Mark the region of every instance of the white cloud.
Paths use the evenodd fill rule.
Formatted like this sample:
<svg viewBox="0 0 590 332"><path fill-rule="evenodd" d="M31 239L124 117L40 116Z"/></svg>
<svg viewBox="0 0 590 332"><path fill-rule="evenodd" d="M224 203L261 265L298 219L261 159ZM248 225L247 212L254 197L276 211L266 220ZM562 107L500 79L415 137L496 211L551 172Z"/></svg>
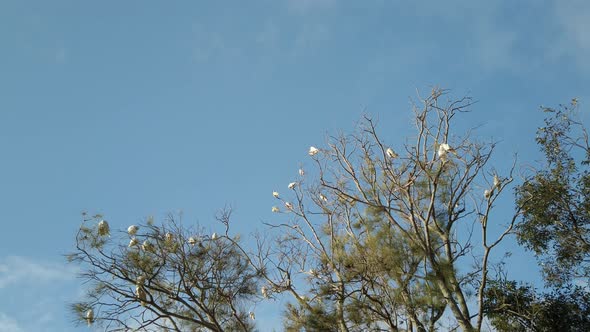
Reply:
<svg viewBox="0 0 590 332"><path fill-rule="evenodd" d="M590 56L590 34L587 32L590 31L590 2L583 0L572 0L568 1L555 1L555 18L557 23L561 29L561 33L559 43L550 47L558 47L558 53L570 56L577 60L578 64L583 68L590 69L590 63L587 61Z"/></svg>
<svg viewBox="0 0 590 332"><path fill-rule="evenodd" d="M62 47L55 50L55 62L59 64L63 64L67 62L68 58L68 52L66 48Z"/></svg>
<svg viewBox="0 0 590 332"><path fill-rule="evenodd" d="M257 34L255 38L256 42L263 47L270 48L274 48L278 45L280 37L280 30L279 26L275 23L271 21L267 21L263 28Z"/></svg>
<svg viewBox="0 0 590 332"><path fill-rule="evenodd" d="M27 257L13 256L9 256L0 259L0 289L26 282L33 281L36 283L53 281L66 280L72 279L75 275L75 269L59 264L47 262L39 262Z"/></svg>
<svg viewBox="0 0 590 332"><path fill-rule="evenodd" d="M482 24L476 28L477 40L476 55L484 69L491 71L499 69L517 69L520 65L518 58L513 50L517 40L517 35L514 31L509 31L493 28L496 24L492 24L488 22Z"/></svg>
<svg viewBox="0 0 590 332"><path fill-rule="evenodd" d="M304 24L299 30L295 36L293 43L292 55L297 56L304 54L312 53L326 41L330 39L331 33L327 25L323 24Z"/></svg>
<svg viewBox="0 0 590 332"><path fill-rule="evenodd" d="M0 332L24 332L25 330L18 324L17 320L1 312L0 313Z"/></svg>
<svg viewBox="0 0 590 332"><path fill-rule="evenodd" d="M336 3L336 0L287 0L287 5L289 10L296 13L302 14L318 9L325 9L333 7Z"/></svg>

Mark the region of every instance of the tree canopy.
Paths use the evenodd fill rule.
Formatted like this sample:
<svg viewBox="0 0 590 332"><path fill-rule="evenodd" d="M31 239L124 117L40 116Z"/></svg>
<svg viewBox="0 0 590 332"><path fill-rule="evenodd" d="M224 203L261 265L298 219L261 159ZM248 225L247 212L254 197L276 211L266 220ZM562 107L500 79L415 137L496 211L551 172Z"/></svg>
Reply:
<svg viewBox="0 0 590 332"><path fill-rule="evenodd" d="M535 253L541 262L546 281L557 286L567 284L576 279L583 279L586 283L590 275L589 257L590 251L590 171L588 166L590 162L590 147L586 130L582 123L576 120L576 100L570 105L556 109L542 108L547 115L544 126L538 129L536 140L544 155L545 161L541 168L536 170L517 190L517 202L523 209L523 221L518 226L518 241Z"/></svg>
<svg viewBox="0 0 590 332"><path fill-rule="evenodd" d="M427 331L446 330L481 331L487 319L499 331L546 331L569 322L577 332L589 327L588 294L583 287L566 286L545 294L492 272L501 270L499 255L506 237L516 232L520 242L550 264L544 266L547 280L558 286L576 277L587 277L587 189L588 139L584 130L580 139L570 136L572 128L580 125L565 111L546 110L550 114L537 139L547 158L548 169L537 171L516 188L516 202L511 218L497 218L497 201L514 182L515 161L503 166L503 175L490 162L496 143L476 141L470 131L457 132L454 125L455 118L469 111L473 104L470 98L451 99L445 91L435 87L427 97L419 97L413 108L416 134L404 144L387 142L373 119L365 116L354 133L327 137L325 144L310 147L308 152L312 167L301 168L297 178L288 183L286 193L271 192L278 203L271 208L277 217L261 226L265 230L242 238L231 233L231 210L225 210L216 218L225 228L224 234L206 234L201 228L185 226L179 216L171 216L160 224L151 219L115 233L101 215L84 216L70 260L81 265L81 276L89 286L85 299L71 306L79 322L99 325L106 330L249 331L257 330L255 308L258 302L292 299L283 309L285 331ZM575 149L582 149L581 162L576 162Z"/></svg>

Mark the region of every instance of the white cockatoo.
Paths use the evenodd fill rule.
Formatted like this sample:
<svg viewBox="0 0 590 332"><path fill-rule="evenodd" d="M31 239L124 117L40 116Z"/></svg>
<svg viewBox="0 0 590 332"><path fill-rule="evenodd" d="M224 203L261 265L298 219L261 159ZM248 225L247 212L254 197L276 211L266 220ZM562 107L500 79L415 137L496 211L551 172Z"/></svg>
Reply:
<svg viewBox="0 0 590 332"><path fill-rule="evenodd" d="M451 147L446 143L443 143L439 145L438 152L438 156L444 161L448 152L452 151Z"/></svg>
<svg viewBox="0 0 590 332"><path fill-rule="evenodd" d="M484 192L484 198L489 199L492 194L492 191L486 189Z"/></svg>
<svg viewBox="0 0 590 332"><path fill-rule="evenodd" d="M148 240L144 240L144 242L142 244L142 249L145 251L153 251L154 247L153 246Z"/></svg>
<svg viewBox="0 0 590 332"><path fill-rule="evenodd" d="M307 300L309 300L307 296L303 295L299 295L301 296L298 296L299 300L305 303L309 301Z"/></svg>
<svg viewBox="0 0 590 332"><path fill-rule="evenodd" d="M146 277L142 275L141 275L137 277L136 282L137 285L143 285L145 283Z"/></svg>
<svg viewBox="0 0 590 332"><path fill-rule="evenodd" d="M327 197L322 194L319 194L320 201L321 200L325 202L329 201L328 200Z"/></svg>
<svg viewBox="0 0 590 332"><path fill-rule="evenodd" d="M500 178L496 175L494 175L493 180L493 184L494 188L498 188L500 186L501 182Z"/></svg>
<svg viewBox="0 0 590 332"><path fill-rule="evenodd" d="M252 320L255 320L255 313L253 312L249 312L249 315Z"/></svg>
<svg viewBox="0 0 590 332"><path fill-rule="evenodd" d="M313 146L312 145L309 149L308 155L312 156L316 155L319 151L320 150Z"/></svg>
<svg viewBox="0 0 590 332"><path fill-rule="evenodd" d="M138 243L137 239L134 237L133 236L130 240L128 247L132 247L137 245Z"/></svg>
<svg viewBox="0 0 590 332"><path fill-rule="evenodd" d="M285 207L290 210L294 209L293 208L293 204L289 202L285 202Z"/></svg>
<svg viewBox="0 0 590 332"><path fill-rule="evenodd" d="M145 290L142 285L138 285L140 284L136 285L136 289L135 294L140 301L140 304L143 306L147 305L146 304L147 295Z"/></svg>
<svg viewBox="0 0 590 332"><path fill-rule="evenodd" d="M172 234L168 232L168 233L165 234L165 241L168 242L172 242L173 240L173 234Z"/></svg>
<svg viewBox="0 0 590 332"><path fill-rule="evenodd" d="M271 210L273 213L277 213L281 211L280 210L278 207L274 206L273 206Z"/></svg>
<svg viewBox="0 0 590 332"><path fill-rule="evenodd" d="M392 150L394 149L388 148L386 151L387 156L392 159L399 157L397 156L399 155Z"/></svg>
<svg viewBox="0 0 590 332"><path fill-rule="evenodd" d="M264 299L265 298L269 298L267 287L263 286L262 288L261 286L261 293Z"/></svg>
<svg viewBox="0 0 590 332"><path fill-rule="evenodd" d="M272 192L273 197L278 198L279 198L279 193L277 191L273 191L273 194Z"/></svg>
<svg viewBox="0 0 590 332"><path fill-rule="evenodd" d="M288 189L294 189L297 184L296 182L292 182L288 184Z"/></svg>
<svg viewBox="0 0 590 332"><path fill-rule="evenodd" d="M136 235L137 231L138 231L139 227L135 225L132 225L128 227L127 231L130 236L132 236Z"/></svg>
<svg viewBox="0 0 590 332"><path fill-rule="evenodd" d="M216 233L215 232L211 235L211 239L213 240L216 240L218 237Z"/></svg>
<svg viewBox="0 0 590 332"><path fill-rule="evenodd" d="M98 229L98 235L101 236L106 236L110 234L110 228L108 222L105 220L101 220L98 224L97 231Z"/></svg>
<svg viewBox="0 0 590 332"><path fill-rule="evenodd" d="M94 312L92 308L91 308L87 310L85 314L85 318L88 325L89 326L91 326L94 321Z"/></svg>
<svg viewBox="0 0 590 332"><path fill-rule="evenodd" d="M189 237L188 242L189 245L194 246L197 242L197 240L193 237Z"/></svg>
<svg viewBox="0 0 590 332"><path fill-rule="evenodd" d="M303 177L305 175L305 171L301 168L298 170L298 174Z"/></svg>

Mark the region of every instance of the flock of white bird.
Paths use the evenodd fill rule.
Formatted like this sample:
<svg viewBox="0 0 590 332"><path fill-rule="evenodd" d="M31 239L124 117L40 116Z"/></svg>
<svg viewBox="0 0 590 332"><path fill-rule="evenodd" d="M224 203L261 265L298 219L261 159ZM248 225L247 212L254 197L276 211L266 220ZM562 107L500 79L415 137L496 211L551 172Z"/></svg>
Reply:
<svg viewBox="0 0 590 332"><path fill-rule="evenodd" d="M142 306L146 306L147 294L144 287L145 277L140 275L136 280L135 295L139 300ZM128 247L134 247L139 244L136 235L139 230L139 226L135 225L131 225L127 228L127 232L130 237L130 241ZM105 220L98 221L97 230L97 234L100 236L110 236L110 224ZM85 320L89 326L93 324L95 320L95 314L93 309L89 308L84 315ZM146 238L141 245L141 248L148 253L154 250L153 244ZM164 235L164 240L169 243L173 241L174 237L172 233L169 232ZM198 242L196 238L191 236L187 241L188 245L194 246ZM219 237L214 231L209 239L215 240ZM254 312L249 312L250 318L254 319Z"/></svg>
<svg viewBox="0 0 590 332"><path fill-rule="evenodd" d="M135 294L140 301L142 306L146 306L146 292L143 286L146 277L141 276L137 278ZM443 143L438 146L437 155L441 161L446 162L448 154L456 152L447 143ZM135 236L140 228L135 225L128 226L127 232L130 237L129 247L137 246L138 242ZM493 194L495 189L500 187L501 181L497 175L494 175L493 182L493 188L484 190L484 198L489 199ZM110 234L110 228L107 221L102 220L98 224L98 235L102 236L106 236ZM93 323L95 318L93 308L86 310L85 318L89 326ZM153 245L146 239L142 245L142 249L146 251L153 251ZM394 159L399 156L393 149L387 148L385 152L389 158ZM320 152L318 148L311 146L308 152L309 156L314 156ZM267 286L261 287L261 295L265 298L269 298L269 292ZM189 237L188 244L193 246L199 241L194 237ZM170 233L165 233L165 241L169 242L173 241L173 235ZM284 204L287 210L293 210L293 204L285 200ZM290 182L287 187L293 191L298 184L297 182ZM322 194L319 194L319 199L324 202L328 202L328 198ZM280 199L280 194L276 191L272 191L273 198ZM276 213L280 212L279 207L273 206L271 211ZM211 236L211 240L216 240L219 236L214 232ZM307 274L313 276L317 273L311 268ZM250 310L249 316L253 321L256 315ZM305 173L303 169L299 169L298 174L303 177Z"/></svg>

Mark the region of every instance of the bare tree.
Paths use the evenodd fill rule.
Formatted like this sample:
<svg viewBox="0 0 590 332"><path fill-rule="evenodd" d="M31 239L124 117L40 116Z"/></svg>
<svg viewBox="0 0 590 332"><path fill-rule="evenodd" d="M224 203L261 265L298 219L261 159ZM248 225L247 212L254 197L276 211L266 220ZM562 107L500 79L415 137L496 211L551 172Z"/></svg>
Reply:
<svg viewBox="0 0 590 332"><path fill-rule="evenodd" d="M253 315L248 309L257 302L260 275L253 269L236 244L239 238L230 238L228 218L223 220L226 230L225 235L205 234L202 229L194 229L183 227L181 222L171 214L162 226L156 226L151 219L139 226L131 225L127 232L111 234L108 223L99 215L89 217L85 213L83 223L76 237L76 251L68 257L70 261L80 264L82 268L81 278L90 286L86 297L82 302L71 305L79 321L85 320L90 324L99 324L109 331L138 330L193 331L254 331Z"/></svg>
<svg viewBox="0 0 590 332"><path fill-rule="evenodd" d="M512 168L509 174L501 177L486 166L494 148L494 143L481 144L473 141L468 133L461 137L452 135L451 122L457 114L467 111L472 104L471 98L443 101L445 92L435 88L429 96L420 100L420 105L414 108L417 133L416 139L398 151L389 146L379 137L374 120L366 117L355 134L329 137L326 148L311 147L309 152L317 170L318 178L311 180L301 171L299 179L288 185L293 193L286 196L273 193L283 206L274 207L273 211L286 213L287 221L268 225L281 230L273 255L269 255L263 265L267 271L278 270L280 274L273 276L265 274L271 291L292 293L298 301L287 309L287 327L296 330L304 328L329 328L339 331L357 331L369 329L433 331L446 310L451 312L458 326L464 331L481 330L483 317L482 304L489 266L490 254L512 230L517 216L507 221L498 234L499 225L494 225L495 232L490 232L491 213L496 199L512 180ZM481 237L477 243L473 239L478 228ZM475 294L470 303L468 294Z"/></svg>

